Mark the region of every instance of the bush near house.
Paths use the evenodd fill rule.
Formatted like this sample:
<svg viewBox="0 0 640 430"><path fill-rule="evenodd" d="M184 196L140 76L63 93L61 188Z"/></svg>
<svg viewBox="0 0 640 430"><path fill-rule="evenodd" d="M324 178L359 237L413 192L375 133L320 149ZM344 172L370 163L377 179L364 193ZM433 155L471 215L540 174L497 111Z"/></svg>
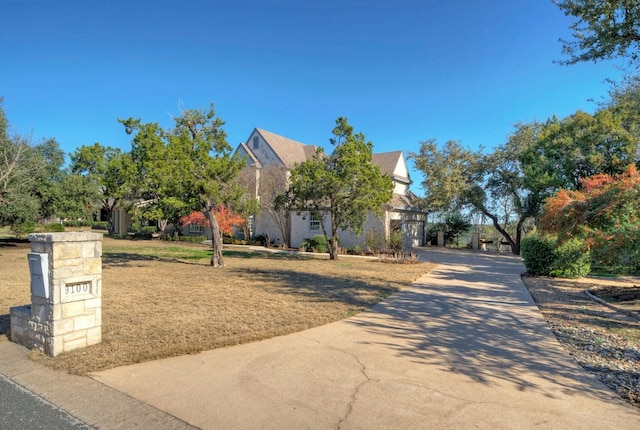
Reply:
<svg viewBox="0 0 640 430"><path fill-rule="evenodd" d="M305 251L324 253L328 252L328 243L326 238L323 234L318 234L309 239L304 240L300 245L300 250Z"/></svg>

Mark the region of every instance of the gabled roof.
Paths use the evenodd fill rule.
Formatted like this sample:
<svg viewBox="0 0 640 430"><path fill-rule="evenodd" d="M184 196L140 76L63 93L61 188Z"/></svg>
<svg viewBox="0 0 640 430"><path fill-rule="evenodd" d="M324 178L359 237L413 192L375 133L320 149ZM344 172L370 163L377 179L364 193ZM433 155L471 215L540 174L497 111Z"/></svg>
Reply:
<svg viewBox="0 0 640 430"><path fill-rule="evenodd" d="M260 162L256 157L254 153L249 148L246 144L242 143L241 143L239 147L236 151L237 153L241 150L248 156L250 160L249 165L253 165L258 168L262 168L262 166Z"/></svg>
<svg viewBox="0 0 640 430"><path fill-rule="evenodd" d="M398 210L403 210L417 212L425 212L419 208L419 198L415 194L408 190L407 194L402 194L394 193L392 199L390 203L393 209Z"/></svg>
<svg viewBox="0 0 640 430"><path fill-rule="evenodd" d="M407 176L397 174L396 170L400 161L403 160L403 155L402 151L393 151L391 152L372 154L372 163L380 166L381 172L390 176L395 180L409 184L411 183L407 170Z"/></svg>
<svg viewBox="0 0 640 430"><path fill-rule="evenodd" d="M307 145L293 140L262 129L256 128L256 130L269 145L274 152L280 159L287 168L293 168L296 163L301 163L311 158L316 151L317 147L314 145Z"/></svg>

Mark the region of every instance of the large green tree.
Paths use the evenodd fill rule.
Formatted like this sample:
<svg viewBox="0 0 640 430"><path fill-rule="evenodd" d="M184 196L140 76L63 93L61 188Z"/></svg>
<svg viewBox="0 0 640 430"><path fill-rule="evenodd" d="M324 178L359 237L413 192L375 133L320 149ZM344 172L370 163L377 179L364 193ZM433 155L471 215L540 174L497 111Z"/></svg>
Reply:
<svg viewBox="0 0 640 430"><path fill-rule="evenodd" d="M226 134L223 129L224 122L216 116L213 103L208 110L183 110L179 116L174 118L174 128L164 130L154 123L144 124L135 119L122 120L127 133L136 133L132 145L132 155L138 170L140 190L150 197L161 199L165 202L171 201L184 203L183 215L187 215L193 210L201 210L206 217L212 230L212 250L211 265L215 267L223 267L222 242L220 230L213 211L222 204L234 209L240 206L245 190L238 184L237 175L244 165L244 161L231 155L231 147L226 140Z"/></svg>
<svg viewBox="0 0 640 430"><path fill-rule="evenodd" d="M92 190L92 196L100 200L102 208L105 212L108 223L108 234L114 234L114 209L124 198L132 196L132 189L135 183L134 178L134 166L130 154L122 151L118 148L104 146L97 142L92 145L84 145L77 149L70 155L71 163L70 169L73 174L80 176L82 180L77 180L77 186L83 185Z"/></svg>
<svg viewBox="0 0 640 430"><path fill-rule="evenodd" d="M51 219L60 215L59 210L62 206L61 201L65 200L63 194L64 190L62 186L63 180L68 173L64 168L65 158L65 154L56 140L52 139L46 139L37 144L34 148L44 162L44 167L35 178L36 182L34 190L38 199L40 204L39 215L39 219Z"/></svg>
<svg viewBox="0 0 640 430"><path fill-rule="evenodd" d="M312 158L298 165L291 171L290 184L286 193L278 197L279 205L299 213L308 212L318 217L324 235L330 245L329 250L331 260L338 260L338 229L351 229L358 234L362 231L368 211L381 213L383 205L391 200L393 191L393 182L390 177L381 173L379 166L372 164L372 156L373 144L361 133L354 133L353 128L343 116L336 120L330 141L335 148L329 156L320 148Z"/></svg>
<svg viewBox="0 0 640 430"><path fill-rule="evenodd" d="M414 162L415 166L423 175L421 185L424 192L423 204L431 212L457 212L465 203L463 197L470 185L469 178L471 173L475 171L477 162L482 155L462 146L460 142L452 140L448 141L443 145L439 144L435 138L420 143L419 153L410 153L409 157Z"/></svg>
<svg viewBox="0 0 640 430"><path fill-rule="evenodd" d="M36 192L37 187L46 172L46 165L43 153L36 145L32 145L30 140L17 135L11 135L9 122L1 105L2 101L0 96L0 225L9 225L16 231L21 232L26 231L39 219L40 201Z"/></svg>
<svg viewBox="0 0 640 430"><path fill-rule="evenodd" d="M527 220L539 214L545 195L539 188L526 186L525 168L519 157L525 151L536 141L540 128L540 124L536 122L530 123L519 123L514 126L515 130L509 135L505 144L497 146L491 153L481 156L476 164L476 168L470 176L470 189L463 195L463 199L484 216L491 220L493 226L510 246L513 254L519 255L521 241Z"/></svg>
<svg viewBox="0 0 640 430"><path fill-rule="evenodd" d="M638 142L637 137L623 126L623 118L610 109L603 109L592 115L579 111L563 119L553 118L547 121L542 127L535 142L522 152L519 160L524 164L528 187L541 190L545 189L547 196L561 188L576 189L580 187L581 179L601 173L610 174L618 174L623 172L629 164L635 162Z"/></svg>
<svg viewBox="0 0 640 430"><path fill-rule="evenodd" d="M485 217L490 219L495 229L510 246L513 254L519 254L521 238L526 220L538 212L543 198L537 189L526 189L523 167L518 156L536 140L540 125L534 122L530 124L516 124L515 130L508 138L506 143L495 148L493 152L485 154L481 151L471 151L455 141L449 141L441 148L434 139L422 142L420 152L410 154L416 166L424 175L422 185L425 195L425 207L435 211L446 212L464 209L480 213Z"/></svg>
<svg viewBox="0 0 640 430"><path fill-rule="evenodd" d="M640 37L640 3L636 0L554 0L555 4L567 15L575 19L570 28L573 33L573 40L563 40L563 53L570 57L562 63L573 64L580 62L606 60L617 58L627 59L630 63L637 64L639 59Z"/></svg>

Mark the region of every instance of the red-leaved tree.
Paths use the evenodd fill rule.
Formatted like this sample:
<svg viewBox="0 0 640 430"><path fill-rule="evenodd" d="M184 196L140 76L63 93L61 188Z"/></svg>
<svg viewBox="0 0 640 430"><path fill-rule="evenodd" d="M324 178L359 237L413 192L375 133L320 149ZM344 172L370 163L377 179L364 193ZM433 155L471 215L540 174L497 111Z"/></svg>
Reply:
<svg viewBox="0 0 640 430"><path fill-rule="evenodd" d="M547 200L541 219L541 228L545 232L557 235L559 243L574 237L583 239L594 260L610 268L623 267L630 267L634 270L640 270L640 175L633 163L623 174L615 175L601 174L586 178L581 181L582 188L578 191L561 190Z"/></svg>
<svg viewBox="0 0 640 430"><path fill-rule="evenodd" d="M234 232L234 227L240 227L248 221L237 213L233 211L224 205L218 205L213 210L216 221L217 221L220 232L224 235L230 235ZM182 225L198 224L209 228L209 221L203 212L195 211L179 220Z"/></svg>

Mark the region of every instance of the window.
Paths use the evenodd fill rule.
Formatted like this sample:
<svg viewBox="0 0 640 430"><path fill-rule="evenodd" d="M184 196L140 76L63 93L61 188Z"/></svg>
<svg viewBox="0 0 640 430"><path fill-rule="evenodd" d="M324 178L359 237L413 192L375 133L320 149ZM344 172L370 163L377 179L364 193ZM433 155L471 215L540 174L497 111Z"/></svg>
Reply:
<svg viewBox="0 0 640 430"><path fill-rule="evenodd" d="M258 136L254 136L253 139L253 149L258 149L259 147L259 138Z"/></svg>
<svg viewBox="0 0 640 430"><path fill-rule="evenodd" d="M319 231L320 229L320 220L316 213L312 213L310 214L309 223L309 230L312 231Z"/></svg>
<svg viewBox="0 0 640 430"><path fill-rule="evenodd" d="M248 217L248 223L249 233L250 237L253 237L254 229L255 219L254 215L252 215ZM250 238L246 238L244 239L248 239Z"/></svg>
<svg viewBox="0 0 640 430"><path fill-rule="evenodd" d="M194 223L190 223L192 224L189 224L189 233L203 233L203 226L199 224Z"/></svg>

